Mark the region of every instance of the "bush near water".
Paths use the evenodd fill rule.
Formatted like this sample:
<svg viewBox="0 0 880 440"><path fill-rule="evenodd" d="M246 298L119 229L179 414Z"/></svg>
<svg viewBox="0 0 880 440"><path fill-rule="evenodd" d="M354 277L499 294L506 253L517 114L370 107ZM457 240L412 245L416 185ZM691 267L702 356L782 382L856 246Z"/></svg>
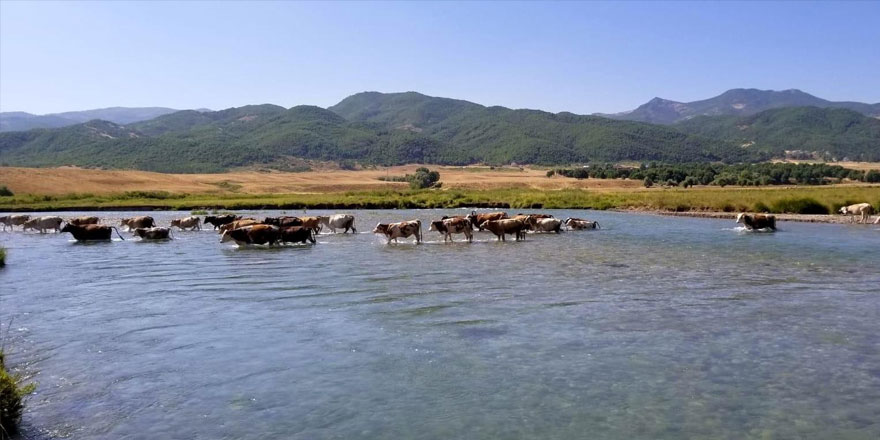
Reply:
<svg viewBox="0 0 880 440"><path fill-rule="evenodd" d="M20 375L16 374L10 374L7 370L5 363L5 353L0 348L0 428L2 428L2 439L17 433L24 407L24 397L33 392L35 388L34 384L23 385Z"/></svg>

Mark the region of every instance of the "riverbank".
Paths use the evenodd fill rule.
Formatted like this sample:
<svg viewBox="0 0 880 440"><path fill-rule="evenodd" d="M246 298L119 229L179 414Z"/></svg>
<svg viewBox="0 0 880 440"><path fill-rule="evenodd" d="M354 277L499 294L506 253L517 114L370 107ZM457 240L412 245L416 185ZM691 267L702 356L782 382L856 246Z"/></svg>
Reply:
<svg viewBox="0 0 880 440"><path fill-rule="evenodd" d="M880 206L880 185L836 185L832 186L752 187L651 188L604 190L567 189L549 190L530 188L410 190L389 190L276 194L197 194L139 191L111 194L20 195L0 198L0 212L61 211L164 210L315 209L408 209L441 208L548 209L610 209L665 212L694 212L698 215L725 215L745 211L762 211L780 214L831 214L841 205L865 201Z"/></svg>
<svg viewBox="0 0 880 440"><path fill-rule="evenodd" d="M849 217L837 214L774 214L778 221L783 221L813 223L850 224L851 220ZM638 212L648 214L670 216L721 219L735 219L738 213L734 212L714 212L692 211L680 212L666 211L624 210L618 210L622 212ZM871 217L872 222L875 217Z"/></svg>

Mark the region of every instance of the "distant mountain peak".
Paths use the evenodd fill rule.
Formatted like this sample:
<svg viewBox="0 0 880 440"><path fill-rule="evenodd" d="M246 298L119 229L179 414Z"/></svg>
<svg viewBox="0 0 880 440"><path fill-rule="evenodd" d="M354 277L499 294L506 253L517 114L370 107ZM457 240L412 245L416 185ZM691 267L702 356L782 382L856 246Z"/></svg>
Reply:
<svg viewBox="0 0 880 440"><path fill-rule="evenodd" d="M690 119L697 116L721 116L725 115L740 116L748 116L767 110L777 108L811 106L823 108L846 108L870 116L880 116L880 104L869 104L854 102L834 102L819 98L795 88L778 91L752 88L734 88L708 99L689 102L680 102L656 97L633 110L605 116L610 118L662 124L671 124Z"/></svg>

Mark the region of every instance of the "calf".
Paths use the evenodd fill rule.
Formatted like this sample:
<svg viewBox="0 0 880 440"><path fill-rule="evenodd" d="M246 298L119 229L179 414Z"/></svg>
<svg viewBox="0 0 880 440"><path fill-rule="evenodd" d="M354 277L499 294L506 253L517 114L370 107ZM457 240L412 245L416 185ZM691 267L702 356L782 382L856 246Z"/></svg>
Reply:
<svg viewBox="0 0 880 440"><path fill-rule="evenodd" d="M153 218L149 216L140 216L136 217L130 218L125 218L121 220L121 225L127 227L130 231L138 228L150 228L155 226L155 222Z"/></svg>
<svg viewBox="0 0 880 440"><path fill-rule="evenodd" d="M228 230L224 232L221 238L221 242L235 241L239 245L257 244L261 245L266 244L273 245L280 240L281 236L280 230L277 226L257 224L256 225Z"/></svg>
<svg viewBox="0 0 880 440"><path fill-rule="evenodd" d="M30 219L30 215L9 215L0 217L0 222L3 226L3 231L5 231L7 226L14 231L14 226L19 226L25 223Z"/></svg>
<svg viewBox="0 0 880 440"><path fill-rule="evenodd" d="M481 232L483 229L482 225L487 221L496 220L507 219L509 215L505 212L497 212L489 213L477 214L475 210L467 217L473 225L476 225Z"/></svg>
<svg viewBox="0 0 880 440"><path fill-rule="evenodd" d="M739 213L736 218L736 223L744 225L746 229L753 230L768 229L774 231L776 230L776 219L774 215L760 214L753 214Z"/></svg>
<svg viewBox="0 0 880 440"><path fill-rule="evenodd" d="M213 215L205 216L204 223L213 225L215 230L219 227L237 220L241 219L242 217L231 214L227 214L223 215L215 216Z"/></svg>
<svg viewBox="0 0 880 440"><path fill-rule="evenodd" d="M378 224L373 231L373 233L381 233L385 235L389 244L393 239L396 243L398 238L407 238L414 235L417 244L421 242L422 238L421 227L421 220L411 220L397 223L385 224Z"/></svg>
<svg viewBox="0 0 880 440"><path fill-rule="evenodd" d="M139 237L144 240L165 240L170 238L170 233L171 229L162 227L154 227L152 228L137 228L133 231L134 235Z"/></svg>
<svg viewBox="0 0 880 440"><path fill-rule="evenodd" d="M327 226L334 234L337 229L344 229L343 233L347 233L350 229L353 233L357 233L354 224L355 219L353 215L345 214L337 214L330 216L318 216L321 226Z"/></svg>
<svg viewBox="0 0 880 440"><path fill-rule="evenodd" d="M201 221L200 217L196 216L191 216L183 218L171 220L170 227L177 227L182 230L190 229L193 230L201 230Z"/></svg>
<svg viewBox="0 0 880 440"><path fill-rule="evenodd" d="M873 206L869 203L859 203L839 208L839 213L845 215L850 215L850 223L854 222L855 217L857 214L860 218L860 223L867 223L871 215L874 214L874 210Z"/></svg>
<svg viewBox="0 0 880 440"><path fill-rule="evenodd" d="M454 241L452 235L462 233L467 237L468 242L472 242L473 236L472 230L473 230L470 220L464 217L456 217L452 218L446 218L436 221L432 221L429 230L437 231L444 235L444 242L449 241Z"/></svg>
<svg viewBox="0 0 880 440"><path fill-rule="evenodd" d="M99 218L95 216L83 216L81 217L73 218L68 221L69 224L80 226L91 224L99 224Z"/></svg>
<svg viewBox="0 0 880 440"><path fill-rule="evenodd" d="M591 221L583 219L575 218L567 218L564 222L565 225L571 229L575 230L594 229L601 229L597 221Z"/></svg>
<svg viewBox="0 0 880 440"><path fill-rule="evenodd" d="M505 236L507 234L515 234L516 241L525 240L525 232L528 227L522 220L516 219L502 219L500 220L493 220L487 221L480 225L480 229L487 229L495 235L499 241L506 241Z"/></svg>
<svg viewBox="0 0 880 440"><path fill-rule="evenodd" d="M30 229L39 230L40 233L44 233L48 229L53 229L58 232L63 222L63 218L56 216L44 216L31 219L23 224L23 229L25 230Z"/></svg>
<svg viewBox="0 0 880 440"><path fill-rule="evenodd" d="M315 245L316 241L312 229L299 226L292 226L288 227L284 227L280 228L280 241L284 243L300 243L304 244L308 241Z"/></svg>
<svg viewBox="0 0 880 440"><path fill-rule="evenodd" d="M281 227L302 226L304 222L299 217L289 216L282 216L278 217L267 217L263 220L262 224L272 225Z"/></svg>
<svg viewBox="0 0 880 440"><path fill-rule="evenodd" d="M91 224L83 225L82 226L69 223L61 229L62 233L68 232L72 234L75 240L80 241L107 240L111 240L111 233L114 229L121 240L125 240L124 239L115 227Z"/></svg>

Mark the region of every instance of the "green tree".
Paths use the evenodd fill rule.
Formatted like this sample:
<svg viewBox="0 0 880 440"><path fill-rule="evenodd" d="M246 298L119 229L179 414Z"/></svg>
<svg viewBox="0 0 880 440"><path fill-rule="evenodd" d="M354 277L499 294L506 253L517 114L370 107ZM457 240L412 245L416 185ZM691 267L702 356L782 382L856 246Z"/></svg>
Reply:
<svg viewBox="0 0 880 440"><path fill-rule="evenodd" d="M410 188L417 189L429 188L435 185L439 180L440 176L439 172L430 170L424 167L421 167L416 170L415 174L407 175L407 179L410 183Z"/></svg>

